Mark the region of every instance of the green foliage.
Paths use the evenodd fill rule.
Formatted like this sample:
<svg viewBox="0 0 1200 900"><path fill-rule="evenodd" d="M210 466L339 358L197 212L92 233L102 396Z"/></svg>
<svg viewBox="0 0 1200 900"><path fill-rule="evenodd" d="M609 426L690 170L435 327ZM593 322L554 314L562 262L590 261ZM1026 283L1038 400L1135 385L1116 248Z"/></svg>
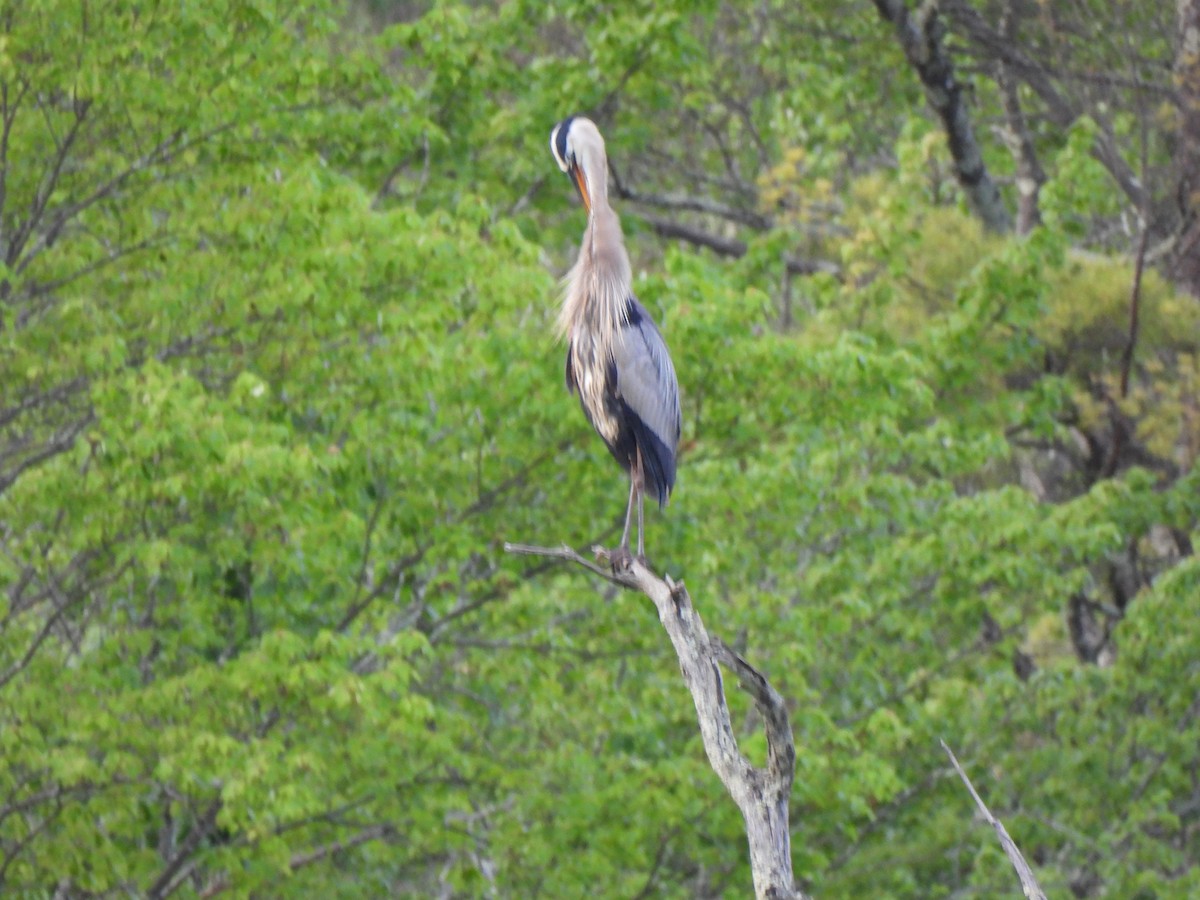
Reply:
<svg viewBox="0 0 1200 900"><path fill-rule="evenodd" d="M953 744L1054 895L1093 878L1112 896L1187 896L1197 889L1194 793L1199 573L1186 545L1198 522L1196 306L1148 275L1133 390L1118 402L1155 465L1057 478L1042 492L1030 487L1110 412L1128 309L1129 265L1076 252L1070 240L1112 200L1088 153L1088 125L1060 141L1042 229L1021 241L988 237L965 216L913 87L894 78L899 52L866 6L767 4L433 4L368 41L323 2L123 6L44 0L11 10L0 52L7 115L0 341L0 888L11 894L546 896L744 896L749 880L741 821L706 764L677 664L641 598L603 592L581 574L505 556L504 540L585 546L617 536L625 493L620 475L562 387L561 350L552 340L556 283L583 222L544 145L561 115L621 103L609 147L636 184L652 149L695 170L662 166L661 190L686 190L697 172L727 166L758 187L763 230L735 263L655 241L634 215L626 217L637 291L669 338L684 393L683 463L669 510L648 513L648 546L656 564L687 580L712 631L740 641L789 701L798 749L792 838L797 872L821 896L997 895L1014 887L1005 859L945 770L936 739ZM1115 661L1082 666L1062 614L1072 598L1113 605L1106 566L1133 547L1148 576L1112 626ZM839 261L839 275L809 278L799 324L778 328L777 260L798 248ZM731 697L749 755L765 752L749 703ZM808 217L832 208L833 226L798 237ZM1021 654L1037 663L1028 681L1012 671Z"/></svg>

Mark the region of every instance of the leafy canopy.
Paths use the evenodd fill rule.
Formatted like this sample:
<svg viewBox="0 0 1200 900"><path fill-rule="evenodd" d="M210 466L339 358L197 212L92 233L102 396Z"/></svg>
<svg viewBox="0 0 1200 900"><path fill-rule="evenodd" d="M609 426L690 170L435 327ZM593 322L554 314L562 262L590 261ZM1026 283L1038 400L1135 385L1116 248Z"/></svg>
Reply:
<svg viewBox="0 0 1200 900"><path fill-rule="evenodd" d="M951 741L1055 894L1086 872L1115 896L1186 896L1197 888L1195 834L1184 805L1196 759L1196 561L1171 557L1155 536L1195 533L1200 484L1183 414L1196 382L1195 311L1160 282L1147 284L1143 366L1127 405L1177 470L1123 469L1115 478L1054 477L1054 447L1070 446L1098 411L1094 383L1115 377L1111 336L1131 274L1121 262L1079 256L1070 245L1097 182L1083 143L1063 140L1045 200L1047 225L1022 242L982 236L936 169L942 146L870 8L664 4L437 4L370 38L327 2L120 5L38 0L5 12L0 67L4 115L0 399L0 886L15 893L505 895L742 896L749 882L741 825L706 765L673 657L639 598L607 594L575 573L506 558L503 540L586 545L617 536L624 495L621 477L561 386L561 351L551 337L557 286L583 222L544 147L550 125L569 112L600 108L617 172L633 186L685 193L725 165L761 193L756 232L737 261L655 240L644 208L624 203L637 292L665 330L685 393L684 455L676 497L647 523L653 561L687 580L712 630L741 641L791 702L798 749L793 842L796 870L818 895L937 896L1008 891L1012 873L943 770L935 739ZM1162 572L1125 608L1113 665L1081 666L1062 620L1070 598L1109 604L1104 564L1133 545ZM837 262L796 289L794 328L780 328L779 256L801 249ZM753 753L758 729L743 697L733 697ZM1013 656L1033 659L1031 679L1014 673Z"/></svg>

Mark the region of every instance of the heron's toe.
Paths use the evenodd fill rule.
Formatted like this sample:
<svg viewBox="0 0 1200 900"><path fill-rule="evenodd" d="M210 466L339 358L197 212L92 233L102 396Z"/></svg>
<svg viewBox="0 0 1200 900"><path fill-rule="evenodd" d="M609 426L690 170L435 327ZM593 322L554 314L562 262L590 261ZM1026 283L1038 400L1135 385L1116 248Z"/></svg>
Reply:
<svg viewBox="0 0 1200 900"><path fill-rule="evenodd" d="M612 568L614 573L627 571L630 569L635 558L628 547L623 546L607 552L607 559Z"/></svg>

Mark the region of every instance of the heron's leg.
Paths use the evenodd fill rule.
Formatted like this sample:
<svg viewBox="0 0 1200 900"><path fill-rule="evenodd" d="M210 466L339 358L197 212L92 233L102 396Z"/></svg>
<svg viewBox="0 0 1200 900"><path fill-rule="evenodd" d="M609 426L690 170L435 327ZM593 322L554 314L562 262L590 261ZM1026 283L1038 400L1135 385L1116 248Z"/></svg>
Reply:
<svg viewBox="0 0 1200 900"><path fill-rule="evenodd" d="M631 526L635 495L638 483L636 468L631 468L630 478L631 482L631 487L623 533L620 546L624 550L628 551L629 547L630 531Z"/></svg>
<svg viewBox="0 0 1200 900"><path fill-rule="evenodd" d="M640 447L637 451L637 511L638 533L638 547L637 558L645 561L644 544L644 472L641 457Z"/></svg>
<svg viewBox="0 0 1200 900"><path fill-rule="evenodd" d="M614 572L620 572L626 570L631 566L632 556L629 546L630 534L635 493L637 489L637 481L631 466L631 486L624 527L620 545L616 550L609 551L607 555Z"/></svg>

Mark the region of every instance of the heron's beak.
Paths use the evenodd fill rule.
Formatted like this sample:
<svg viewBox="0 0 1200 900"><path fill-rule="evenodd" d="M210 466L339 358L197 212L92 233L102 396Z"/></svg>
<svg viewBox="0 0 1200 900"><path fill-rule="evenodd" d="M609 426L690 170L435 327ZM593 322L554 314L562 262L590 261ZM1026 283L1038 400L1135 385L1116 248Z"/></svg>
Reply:
<svg viewBox="0 0 1200 900"><path fill-rule="evenodd" d="M591 203L586 181L584 174L579 166L572 165L569 173L574 181L586 210L590 213L591 207Z"/></svg>

